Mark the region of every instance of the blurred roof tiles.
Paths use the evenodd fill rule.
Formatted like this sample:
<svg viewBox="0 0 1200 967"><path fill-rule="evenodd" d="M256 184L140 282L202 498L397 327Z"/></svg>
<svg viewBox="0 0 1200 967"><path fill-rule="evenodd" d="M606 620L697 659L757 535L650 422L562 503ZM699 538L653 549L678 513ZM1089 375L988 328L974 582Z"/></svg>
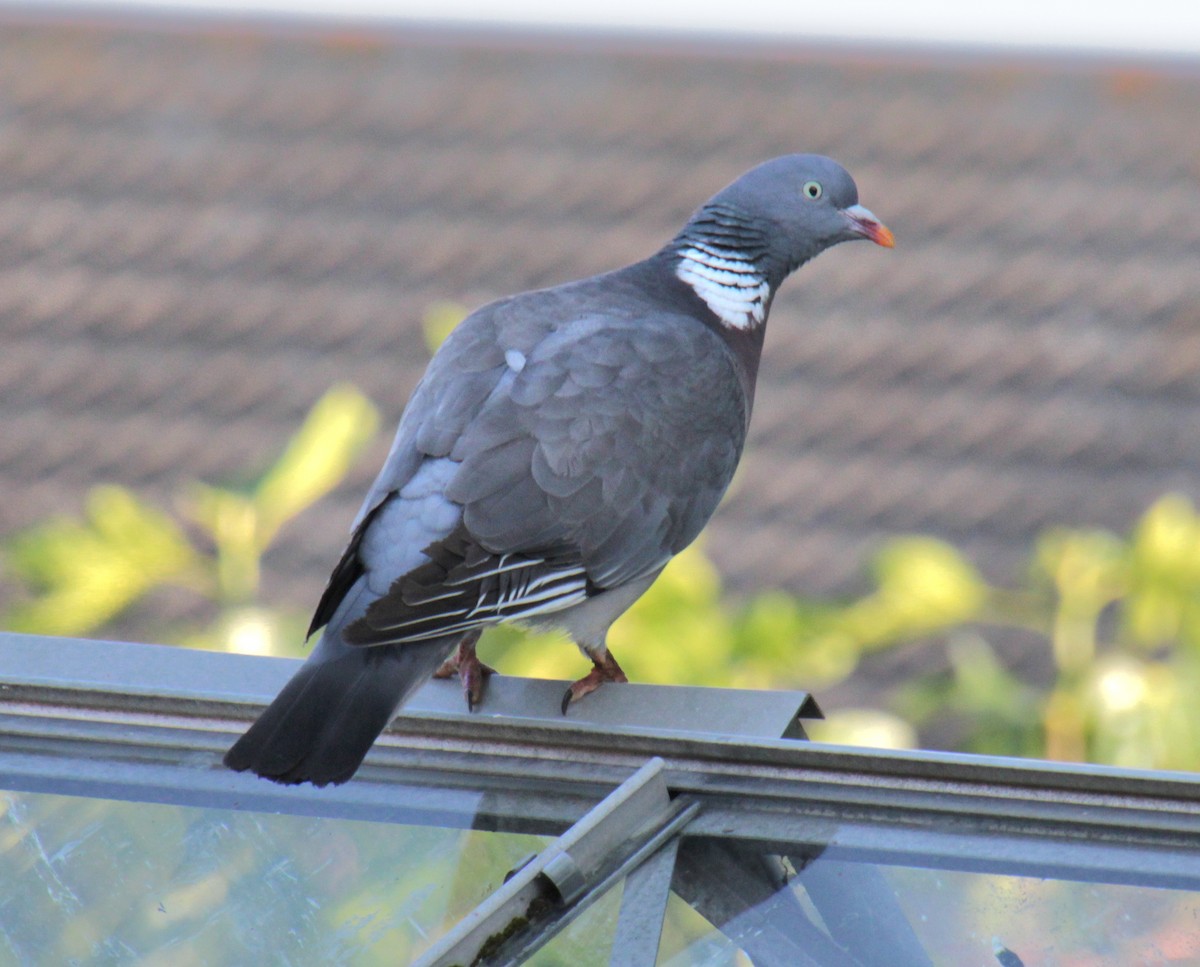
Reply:
<svg viewBox="0 0 1200 967"><path fill-rule="evenodd" d="M953 540L995 578L1013 574L1040 528L1063 522L1125 529L1154 498L1172 488L1200 497L1200 69L953 59L796 48L761 57L750 47L718 56L660 45L456 42L454 37L146 28L6 23L0 42L0 534L58 512L77 512L91 483L121 481L165 505L188 479L237 480L268 464L316 397L337 380L357 382L393 421L423 368L422 314L445 299L473 306L503 294L595 273L649 254L708 195L756 161L795 149L834 154L856 173L864 201L897 232L895 252L846 245L806 268L780 295L772 319L748 457L707 543L733 587L844 593L859 585L869 551L890 533L925 532ZM387 441L382 437L343 488L288 529L269 562L268 593L297 608L314 602Z"/></svg>

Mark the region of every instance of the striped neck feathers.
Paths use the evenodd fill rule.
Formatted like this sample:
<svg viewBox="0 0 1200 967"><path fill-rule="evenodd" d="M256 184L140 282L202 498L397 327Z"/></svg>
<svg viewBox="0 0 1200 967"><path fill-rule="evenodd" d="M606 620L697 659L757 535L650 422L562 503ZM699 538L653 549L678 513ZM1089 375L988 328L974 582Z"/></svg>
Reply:
<svg viewBox="0 0 1200 967"><path fill-rule="evenodd" d="M751 227L734 211L710 205L695 216L675 240L672 248L678 259L674 270L676 277L688 285L727 328L744 331L758 328L765 322L773 291L766 267L768 250L763 233Z"/></svg>

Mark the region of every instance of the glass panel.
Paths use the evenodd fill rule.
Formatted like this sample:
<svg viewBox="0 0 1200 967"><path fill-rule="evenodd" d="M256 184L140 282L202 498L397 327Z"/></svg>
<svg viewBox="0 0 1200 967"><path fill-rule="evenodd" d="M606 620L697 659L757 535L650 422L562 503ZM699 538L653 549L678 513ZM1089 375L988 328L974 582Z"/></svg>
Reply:
<svg viewBox="0 0 1200 967"><path fill-rule="evenodd" d="M818 858L767 899L738 908L713 904L712 893L693 869L685 890L719 913L721 931L675 895L668 909L658 960L659 967L736 967L754 965L795 964L794 956L779 952L794 942L809 965L848 964L844 951L856 957L855 963L924 964L951 967L968 964L995 967L1098 967L1111 964L1172 965L1200 963L1200 893L1193 891L983 873L879 866ZM820 943L814 943L813 929L820 931Z"/></svg>
<svg viewBox="0 0 1200 967"><path fill-rule="evenodd" d="M928 870L890 869L885 874L916 933L937 964L990 963L987 953L1003 963L1000 949L1006 949L1027 966L1100 967L1107 964L1172 965L1200 963L1200 893L1121 885Z"/></svg>
<svg viewBox="0 0 1200 967"><path fill-rule="evenodd" d="M619 883L598 899L582 913L555 938L525 961L524 967L607 967L610 961L623 888Z"/></svg>
<svg viewBox="0 0 1200 967"><path fill-rule="evenodd" d="M657 960L658 967L750 967L751 963L734 942L716 929L674 892L669 898Z"/></svg>
<svg viewBox="0 0 1200 967"><path fill-rule="evenodd" d="M505 873L550 840L537 836L124 802L54 795L0 792L0 964L133 963L155 965L243 963L394 965L410 961L501 884ZM602 929L605 916L615 918L614 900L599 905L555 943L570 942L580 928ZM594 962L580 959L544 959L541 964Z"/></svg>

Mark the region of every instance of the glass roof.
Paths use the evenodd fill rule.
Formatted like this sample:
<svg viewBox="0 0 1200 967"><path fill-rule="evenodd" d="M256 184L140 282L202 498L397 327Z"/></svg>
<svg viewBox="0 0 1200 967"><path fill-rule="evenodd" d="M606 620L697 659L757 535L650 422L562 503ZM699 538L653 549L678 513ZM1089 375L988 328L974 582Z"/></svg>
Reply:
<svg viewBox="0 0 1200 967"><path fill-rule="evenodd" d="M749 693L707 689L612 689L629 708L593 706L591 721L537 712L542 684L496 679L494 714L470 716L455 708L457 688L424 697L381 741L358 778L336 789L284 788L219 767L220 753L291 670L289 662L143 646L0 636L0 880L0 965L87 963L189 964L262 963L629 965L1029 965L1175 964L1200 962L1200 786L1195 777L978 757L844 749L771 736L800 733L799 713L814 708L800 693Z"/></svg>
<svg viewBox="0 0 1200 967"><path fill-rule="evenodd" d="M411 963L503 882L505 875L550 843L550 837L7 791L0 798L0 963L47 966L74 963L158 963L398 964ZM867 964L919 962L953 965L1179 964L1200 962L1197 891L841 862L819 856L767 897L722 921L720 907L688 865L712 860L702 853L679 864L677 889L666 908L656 963L668 967L746 964L848 963L844 950ZM619 883L526 962L580 966L609 964L624 889ZM843 940L822 952L821 935ZM847 895L873 897L869 904L848 900Z"/></svg>
<svg viewBox="0 0 1200 967"><path fill-rule="evenodd" d="M177 963L395 964L409 962L435 936L470 911L519 859L544 847L547 837L336 819L118 801L46 794L0 793L0 918L3 922L2 945L11 963L57 965L84 962L138 963L169 950Z"/></svg>

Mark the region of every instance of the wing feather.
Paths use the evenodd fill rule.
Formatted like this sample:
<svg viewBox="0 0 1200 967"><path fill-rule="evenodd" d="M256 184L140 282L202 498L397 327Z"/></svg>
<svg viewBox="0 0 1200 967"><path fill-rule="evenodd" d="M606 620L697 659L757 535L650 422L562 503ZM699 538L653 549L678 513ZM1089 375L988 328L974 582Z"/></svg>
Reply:
<svg viewBox="0 0 1200 967"><path fill-rule="evenodd" d="M425 551L429 562L396 579L388 593L371 605L363 618L348 627L343 637L351 645L377 645L415 642L473 630L503 620L520 620L580 603L595 591L581 562L570 557L520 553L488 554L476 543L463 525Z"/></svg>

